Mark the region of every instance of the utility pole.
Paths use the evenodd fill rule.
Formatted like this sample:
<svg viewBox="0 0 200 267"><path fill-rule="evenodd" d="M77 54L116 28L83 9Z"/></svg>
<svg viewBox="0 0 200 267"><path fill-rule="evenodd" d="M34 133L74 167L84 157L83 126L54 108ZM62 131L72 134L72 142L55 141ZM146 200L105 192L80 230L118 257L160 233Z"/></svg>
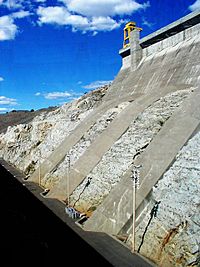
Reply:
<svg viewBox="0 0 200 267"><path fill-rule="evenodd" d="M39 176L39 186L41 186L41 150L39 150L39 170L38 168Z"/></svg>
<svg viewBox="0 0 200 267"><path fill-rule="evenodd" d="M132 251L134 254L135 250L135 228L136 214L136 210L135 212L136 206L136 192L135 183L136 185L135 180L135 178L133 178L133 198L132 196L133 202L133 216L132 231Z"/></svg>
<svg viewBox="0 0 200 267"><path fill-rule="evenodd" d="M67 202L68 208L70 205L70 174L69 176L70 168L70 155L68 152L67 157Z"/></svg>
<svg viewBox="0 0 200 267"><path fill-rule="evenodd" d="M132 173L131 178L133 182L133 193L132 197L133 207L133 211L132 228L132 250L131 250L133 254L135 251L135 230L136 214L136 186L138 190L139 186L139 179L140 173L139 169L141 166L142 165L135 166L137 165L133 165Z"/></svg>

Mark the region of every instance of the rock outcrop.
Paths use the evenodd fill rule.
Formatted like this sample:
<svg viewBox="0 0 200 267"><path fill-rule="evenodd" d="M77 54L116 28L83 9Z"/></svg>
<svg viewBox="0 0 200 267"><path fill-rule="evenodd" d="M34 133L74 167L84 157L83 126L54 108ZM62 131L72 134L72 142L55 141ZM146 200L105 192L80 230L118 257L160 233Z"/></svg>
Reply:
<svg viewBox="0 0 200 267"><path fill-rule="evenodd" d="M109 86L104 86L89 93L70 103L65 104L51 112L45 111L38 116L36 116L29 124L21 124L8 128L5 134L3 132L0 136L0 156L12 164L27 175L30 175L51 153L62 141L66 136L70 134L73 130L93 109L99 105Z"/></svg>
<svg viewBox="0 0 200 267"><path fill-rule="evenodd" d="M180 266L199 266L200 262L200 250L199 246L200 242L200 222L199 218L200 210L200 196L199 198L200 186L199 180L200 174L200 132L197 132L191 140L182 149L178 154L174 163L169 170L165 173L163 177L153 188L150 202L141 216L144 217L143 221L137 226L136 233L137 249L141 243L143 234L150 218L150 212L156 201L161 201L158 208L157 215L152 221L148 228L142 245L140 251L140 253L151 259L159 265L157 266L167 267ZM130 235L127 243L131 246L131 235Z"/></svg>
<svg viewBox="0 0 200 267"><path fill-rule="evenodd" d="M143 112L130 124L129 128L121 137L118 141L113 144L109 151L105 154L100 162L86 178L84 182L74 191L70 197L73 204L79 197L79 195L82 191L89 177L91 177L92 181L81 196L79 202L76 202L76 208L86 212L91 209L94 210L103 200L117 183L132 163L133 159L137 152L148 146L148 145L154 137L160 130L164 124L166 120L168 120L175 110L187 96L190 92L190 90L186 91L182 91L170 94L162 98L149 107Z"/></svg>

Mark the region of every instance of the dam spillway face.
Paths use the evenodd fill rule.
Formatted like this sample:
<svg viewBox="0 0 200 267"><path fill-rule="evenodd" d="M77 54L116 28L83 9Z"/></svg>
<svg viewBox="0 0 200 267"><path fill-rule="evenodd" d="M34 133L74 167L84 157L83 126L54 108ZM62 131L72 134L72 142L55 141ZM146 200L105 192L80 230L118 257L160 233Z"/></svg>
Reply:
<svg viewBox="0 0 200 267"><path fill-rule="evenodd" d="M38 184L47 189L46 197L64 201L68 200L76 210L87 215L87 219L82 226L85 230L103 232L116 236L126 236L125 241L127 246L132 247L133 184L132 177L134 167L140 166L135 197L136 218L135 231L136 250L160 266L174 267L189 266L200 266L200 224L200 185L199 181L200 173L200 19L200 12L193 12L185 17L142 39L139 38L139 32L137 28L130 33L130 46L121 49L119 53L122 58L122 66L115 80L110 84L90 92L76 100L50 112L43 112L29 123L8 127L7 132L0 134L0 156L20 170L27 176L28 180ZM151 216L155 203L159 203L156 212L156 216Z"/></svg>

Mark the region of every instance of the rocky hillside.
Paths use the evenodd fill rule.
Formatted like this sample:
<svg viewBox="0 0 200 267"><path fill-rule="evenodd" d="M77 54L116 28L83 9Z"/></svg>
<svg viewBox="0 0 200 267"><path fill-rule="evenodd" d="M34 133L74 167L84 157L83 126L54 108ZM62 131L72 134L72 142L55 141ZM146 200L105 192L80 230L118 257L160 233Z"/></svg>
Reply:
<svg viewBox="0 0 200 267"><path fill-rule="evenodd" d="M138 248L142 241L142 237L150 219L151 215L151 211L156 202L160 201L156 217L152 219L151 223L146 233L144 241L141 247L140 253L151 259L160 266L172 267L176 266L180 267L185 266L200 266L200 194L199 196L200 188L200 132L197 132L183 148L178 154L174 163L169 170L165 173L163 177L153 188L150 202L143 213L144 219L138 226L136 230L136 234L137 248ZM131 235L130 233L127 243L131 248Z"/></svg>
<svg viewBox="0 0 200 267"><path fill-rule="evenodd" d="M82 210L95 209L103 200L120 180L122 176L130 166L132 164L132 160L138 151L148 146L148 145L160 130L164 124L187 96L191 91L181 91L176 93L170 94L154 103L138 116L136 120L133 120L128 129L112 146L104 155L101 161L96 166L81 185L77 188L70 197L72 202L77 199L84 186L87 181L88 177L92 178L91 184L84 192L81 196L81 200L76 205L78 209Z"/></svg>
<svg viewBox="0 0 200 267"><path fill-rule="evenodd" d="M60 107L51 111L49 110L43 110L28 123L15 125L16 126L9 126L5 134L3 132L0 136L0 156L2 156L8 161L27 175L31 174L45 158L47 158L51 153L62 141L66 136L70 134L73 130L93 109L99 105L109 86L103 86L84 95L73 102L67 103ZM26 117L27 121L31 119L31 117ZM14 118L11 122L14 123ZM31 114L35 114L31 112ZM11 123L10 119L9 123Z"/></svg>
<svg viewBox="0 0 200 267"><path fill-rule="evenodd" d="M48 112L52 111L56 109L56 107L50 107L48 108L41 109L34 111L33 109L29 111L27 110L13 110L4 114L0 114L0 133L3 132L5 133L7 129L8 126L12 126L20 124L26 124L32 121L34 117L35 117L44 112Z"/></svg>
<svg viewBox="0 0 200 267"><path fill-rule="evenodd" d="M148 202L137 223L136 247L139 247L144 232L150 218L150 212L156 201L161 201L156 218L153 218L140 252L162 267L200 266L199 258L200 228L200 200L199 196L200 188L199 178L200 174L200 135L198 131L177 155L174 163L154 187ZM86 177L84 181L70 194L70 202L75 205L76 209L91 215L119 182L123 175L131 165L134 157L148 146L170 118L181 106L184 100L192 93L191 89L185 89L168 94L151 104L132 121L128 128L103 156L100 161ZM15 166L27 175L31 175L39 166L55 149L75 128L101 104L109 86L105 86L89 93L74 101L52 111L44 111L37 116L29 123L16 125L8 128L6 133L0 133L0 156ZM44 188L52 189L64 177L66 173L89 148L99 135L105 131L112 121L130 105L130 101L123 101L102 114L91 127L70 150L67 156L49 173L42 177L41 183ZM127 245L131 247L131 227L127 231ZM91 180L90 185L84 188L89 178Z"/></svg>

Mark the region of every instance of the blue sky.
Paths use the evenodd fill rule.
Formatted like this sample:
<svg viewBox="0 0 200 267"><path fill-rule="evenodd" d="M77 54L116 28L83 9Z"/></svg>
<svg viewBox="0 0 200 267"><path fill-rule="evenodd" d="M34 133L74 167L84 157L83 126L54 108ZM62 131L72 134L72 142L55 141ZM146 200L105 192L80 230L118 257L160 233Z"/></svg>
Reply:
<svg viewBox="0 0 200 267"><path fill-rule="evenodd" d="M168 24L200 8L200 0L86 0L0 0L0 113L16 109L37 109L50 106L58 105L76 98L86 92L113 80L121 67L121 59L118 52L123 42L123 27L127 21L135 21L139 27L144 28L140 35L143 37Z"/></svg>

